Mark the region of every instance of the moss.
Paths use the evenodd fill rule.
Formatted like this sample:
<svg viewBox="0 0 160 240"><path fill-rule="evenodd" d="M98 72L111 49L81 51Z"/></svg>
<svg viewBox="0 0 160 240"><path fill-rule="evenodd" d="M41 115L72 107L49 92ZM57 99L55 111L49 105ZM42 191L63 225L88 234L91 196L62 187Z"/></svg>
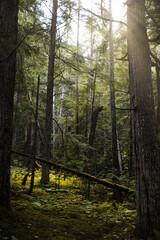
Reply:
<svg viewBox="0 0 160 240"><path fill-rule="evenodd" d="M18 240L32 240L36 239L43 240L91 240L116 239L125 240L129 239L129 235L133 232L135 224L135 202L120 204L109 200L112 192L106 192L103 196L95 191L90 193L90 200L87 200L83 191L77 188L78 185L81 186L81 180L78 184L78 178L74 182L74 178L69 178L65 181L62 174L58 191L54 190L58 188L55 184L56 180L56 176L52 176L52 180L50 184L46 186L39 185L40 176L40 172L36 172L35 187L32 196L27 195L26 193L29 186L29 180L27 180L27 184L25 188L21 186L21 183L23 178L24 172L14 168L12 171L11 192L11 211L6 211L5 209L1 209L0 220L0 240L4 237L9 237L9 239Z"/></svg>

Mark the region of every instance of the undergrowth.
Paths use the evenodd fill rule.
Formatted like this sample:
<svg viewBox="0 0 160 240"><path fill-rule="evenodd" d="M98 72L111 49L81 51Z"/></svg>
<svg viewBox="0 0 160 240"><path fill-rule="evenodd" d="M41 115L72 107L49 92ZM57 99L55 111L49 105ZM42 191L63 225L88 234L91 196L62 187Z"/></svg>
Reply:
<svg viewBox="0 0 160 240"><path fill-rule="evenodd" d="M25 187L21 185L25 172L26 174L26 169L22 168L12 167L11 182L11 210L9 211L1 208L0 221L0 239L7 240L32 240L36 239L41 240L103 240L107 239L112 240L125 240L134 239L133 235L135 227L135 217L136 213L134 200L123 195L123 202L118 202L114 199L112 191L97 184L91 184L85 181L72 176L65 176L61 173L56 173L52 171L50 175L50 184L44 186L40 184L41 171L36 171L35 180L35 186L32 195L27 195L27 190L29 189L30 177L28 177Z"/></svg>

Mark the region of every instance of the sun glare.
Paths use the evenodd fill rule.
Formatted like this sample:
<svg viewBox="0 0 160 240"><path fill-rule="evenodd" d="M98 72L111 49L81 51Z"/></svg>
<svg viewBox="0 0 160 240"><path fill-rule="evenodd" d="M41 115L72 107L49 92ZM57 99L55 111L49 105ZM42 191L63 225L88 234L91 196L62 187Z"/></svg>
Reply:
<svg viewBox="0 0 160 240"><path fill-rule="evenodd" d="M125 0L112 0L112 15L114 20L120 21L124 21L125 17L126 9L126 5L124 4ZM83 8L88 9L96 13L97 7L97 3L100 3L100 0L81 0L81 3ZM42 9L44 10L45 16L48 20L49 22L49 18L51 18L52 0L47 0L43 3L42 1ZM83 33L86 31L85 26L85 22L83 21L81 21L80 28L80 33L81 31L80 37L80 41L82 42L84 38L85 34ZM76 21L77 21L76 17L75 16L75 20L72 24L73 35L74 35L73 39L74 39L73 41L76 45L76 41L74 41L76 38L77 40L77 26ZM114 22L113 25L113 30L114 32L118 29L119 23ZM109 0L105 0L105 4L108 9L109 7ZM84 11L84 12L82 11L83 14L87 12Z"/></svg>
<svg viewBox="0 0 160 240"><path fill-rule="evenodd" d="M114 20L122 21L125 15L126 11L126 5L124 5L124 0L112 0L112 13Z"/></svg>
<svg viewBox="0 0 160 240"><path fill-rule="evenodd" d="M120 21L124 21L126 12L126 5L124 4L125 0L112 0L112 15L114 20ZM101 1L97 0L81 0L82 4L83 7L87 9L89 9L94 12L95 12L96 8L96 3L98 3ZM109 0L105 0L105 3L106 7L109 7ZM114 23L114 24L113 28L116 29L118 25L118 23Z"/></svg>

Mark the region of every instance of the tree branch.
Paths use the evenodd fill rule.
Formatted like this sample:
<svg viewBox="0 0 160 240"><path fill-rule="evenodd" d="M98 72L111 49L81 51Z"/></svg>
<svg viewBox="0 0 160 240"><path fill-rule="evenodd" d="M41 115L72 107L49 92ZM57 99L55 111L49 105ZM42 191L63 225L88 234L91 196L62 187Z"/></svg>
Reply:
<svg viewBox="0 0 160 240"><path fill-rule="evenodd" d="M157 65L158 63L160 67L160 61L150 50L150 55L155 61Z"/></svg>
<svg viewBox="0 0 160 240"><path fill-rule="evenodd" d="M116 60L124 61L128 61L128 57L127 59L125 59L128 55L128 51L125 55L124 57L123 55L123 57L119 59L120 58L116 58Z"/></svg>
<svg viewBox="0 0 160 240"><path fill-rule="evenodd" d="M40 25L42 24L38 24L38 25L32 27L28 32L16 46L6 58L0 61L0 64L8 60L12 55L20 46L24 41L26 38L32 31L35 27Z"/></svg>
<svg viewBox="0 0 160 240"><path fill-rule="evenodd" d="M100 15L97 14L93 12L88 9L82 8L82 10L88 12L97 17L105 21L109 21L119 23L123 25L127 26L127 24L125 22L111 19L109 18L105 18Z"/></svg>
<svg viewBox="0 0 160 240"><path fill-rule="evenodd" d="M67 167L63 165L54 163L50 160L48 160L41 158L26 154L17 152L18 151L13 151L11 152L25 157L34 158L37 160L59 169L70 173L79 177L85 178L90 181L98 183L110 188L129 193L135 193L135 190L129 188L121 185L110 182L104 179L100 179L89 174L82 172L77 171L73 169Z"/></svg>

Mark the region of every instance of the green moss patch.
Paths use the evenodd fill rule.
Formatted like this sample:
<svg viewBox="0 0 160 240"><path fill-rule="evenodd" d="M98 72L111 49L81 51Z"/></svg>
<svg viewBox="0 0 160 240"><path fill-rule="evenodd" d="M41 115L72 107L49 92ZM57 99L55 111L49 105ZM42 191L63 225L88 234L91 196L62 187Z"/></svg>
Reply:
<svg viewBox="0 0 160 240"><path fill-rule="evenodd" d="M119 239L124 240L130 239L135 227L135 203L126 201L121 204L111 200L111 192L103 189L103 194L91 191L89 200L86 199L85 187L79 189L77 186L82 184L81 180L78 184L78 179L74 180L72 178L65 180L64 179L59 183L57 189L56 176L52 177L51 183L47 186L43 186L39 184L40 176L40 172L36 172L35 187L31 196L26 193L29 186L29 178L26 187L21 186L22 179L24 174L22 170L21 174L17 169L12 169L11 194L11 210L0 209L0 239L21 240L35 240L33 239L43 240L103 240L107 239L112 240ZM76 182L76 187L74 186L74 182Z"/></svg>

